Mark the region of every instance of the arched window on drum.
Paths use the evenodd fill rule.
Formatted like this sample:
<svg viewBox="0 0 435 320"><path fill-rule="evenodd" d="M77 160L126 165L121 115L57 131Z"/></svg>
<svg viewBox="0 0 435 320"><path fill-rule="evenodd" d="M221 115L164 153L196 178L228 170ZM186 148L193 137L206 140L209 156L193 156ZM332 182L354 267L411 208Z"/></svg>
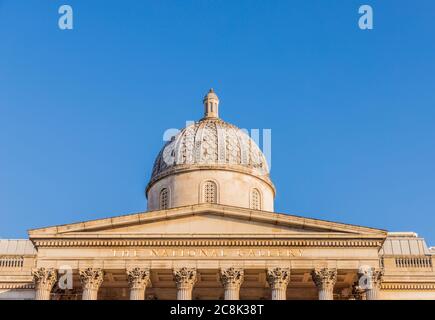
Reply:
<svg viewBox="0 0 435 320"><path fill-rule="evenodd" d="M160 191L159 206L161 210L170 208L169 207L169 190L166 188L164 188Z"/></svg>
<svg viewBox="0 0 435 320"><path fill-rule="evenodd" d="M211 181L206 181L203 185L203 191L202 189L203 198L203 202L208 203L217 203L217 186L215 182Z"/></svg>
<svg viewBox="0 0 435 320"><path fill-rule="evenodd" d="M253 189L251 192L251 206L250 204L251 209L257 210L261 210L261 195L258 189Z"/></svg>

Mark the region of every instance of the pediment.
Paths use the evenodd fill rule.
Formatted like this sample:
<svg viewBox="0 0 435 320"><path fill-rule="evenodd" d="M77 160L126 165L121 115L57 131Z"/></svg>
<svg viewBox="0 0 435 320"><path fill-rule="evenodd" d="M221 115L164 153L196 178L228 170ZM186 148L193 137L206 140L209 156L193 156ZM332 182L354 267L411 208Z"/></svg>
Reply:
<svg viewBox="0 0 435 320"><path fill-rule="evenodd" d="M30 239L45 238L96 237L135 238L183 236L190 237L194 236L230 237L267 236L271 237L292 236L301 237L317 235L325 238L329 235L359 237L385 237L387 233L383 230L332 222L295 216L220 205L202 204L198 205L129 215L97 220L39 229L29 230Z"/></svg>
<svg viewBox="0 0 435 320"><path fill-rule="evenodd" d="M246 220L230 217L216 215L211 212L207 213L187 216L173 219L169 219L129 226L103 230L100 233L119 234L153 234L157 235L186 234L216 234L225 235L238 234L242 235L249 234L273 234L309 232L309 230L294 227L255 221Z"/></svg>

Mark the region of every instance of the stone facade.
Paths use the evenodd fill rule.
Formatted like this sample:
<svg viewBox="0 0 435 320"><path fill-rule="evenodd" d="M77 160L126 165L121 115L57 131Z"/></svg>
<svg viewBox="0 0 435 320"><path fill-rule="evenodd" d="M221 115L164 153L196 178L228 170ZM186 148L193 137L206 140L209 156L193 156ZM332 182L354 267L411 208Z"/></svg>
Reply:
<svg viewBox="0 0 435 320"><path fill-rule="evenodd" d="M272 212L275 191L263 156L251 139L239 132L237 128L219 119L219 98L211 90L204 99L204 118L184 130L159 152L146 192L149 208L147 212L30 230L28 240L0 240L0 299L82 299L86 300L213 299L272 299L276 300L297 299L347 300L398 299L435 299L435 250L427 247L425 241L413 233L397 233L371 228L307 218ZM173 163L163 163L165 154L177 158Z"/></svg>
<svg viewBox="0 0 435 320"><path fill-rule="evenodd" d="M412 247L414 242L421 243L422 239L408 233L391 235L381 230L279 214L214 204L202 204L193 206L136 214L48 228L30 230L29 237L37 251L24 259L25 263L17 263L20 256L3 256L0 271L1 298L10 299L176 299L389 299L435 299L434 253L425 246L422 252L411 252L406 256L386 250L386 243L397 241L402 246ZM58 272L66 266L71 270L72 290L61 290L56 282L64 272ZM226 235L222 230L230 230Z"/></svg>

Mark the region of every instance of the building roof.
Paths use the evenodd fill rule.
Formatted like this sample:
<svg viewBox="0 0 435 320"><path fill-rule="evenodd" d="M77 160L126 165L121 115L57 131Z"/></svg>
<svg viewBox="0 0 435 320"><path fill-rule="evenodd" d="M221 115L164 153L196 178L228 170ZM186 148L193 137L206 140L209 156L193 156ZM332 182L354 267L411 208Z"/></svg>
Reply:
<svg viewBox="0 0 435 320"><path fill-rule="evenodd" d="M389 232L380 253L382 255L407 256L418 256L434 254L435 252L431 252L427 246L424 239L419 237L416 233L410 232Z"/></svg>
<svg viewBox="0 0 435 320"><path fill-rule="evenodd" d="M32 255L36 254L36 251L31 241L26 239L0 239L0 255Z"/></svg>

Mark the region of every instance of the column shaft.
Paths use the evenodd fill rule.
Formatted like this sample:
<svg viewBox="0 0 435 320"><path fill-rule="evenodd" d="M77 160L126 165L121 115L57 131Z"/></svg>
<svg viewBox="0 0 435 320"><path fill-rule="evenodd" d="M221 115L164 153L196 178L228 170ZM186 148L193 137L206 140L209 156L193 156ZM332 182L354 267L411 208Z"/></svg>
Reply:
<svg viewBox="0 0 435 320"><path fill-rule="evenodd" d="M366 291L366 299L369 300L378 300L378 298L379 294L378 296L379 291L378 288L372 288L374 289L370 289Z"/></svg>
<svg viewBox="0 0 435 320"><path fill-rule="evenodd" d="M40 287L38 287L35 292L35 300L50 300L50 295L51 291L48 289Z"/></svg>
<svg viewBox="0 0 435 320"><path fill-rule="evenodd" d="M177 288L177 300L192 300L192 296L193 286L191 285L178 285Z"/></svg>
<svg viewBox="0 0 435 320"><path fill-rule="evenodd" d="M286 300L286 288L273 288L272 291L272 300Z"/></svg>
<svg viewBox="0 0 435 320"><path fill-rule="evenodd" d="M224 290L224 299L227 300L239 300L239 296L240 286L234 285L227 285Z"/></svg>
<svg viewBox="0 0 435 320"><path fill-rule="evenodd" d="M141 288L131 288L130 291L130 300L144 300L145 298L145 288L139 289Z"/></svg>
<svg viewBox="0 0 435 320"><path fill-rule="evenodd" d="M87 288L83 288L82 296L82 300L97 300L98 296L98 289L89 288L89 287Z"/></svg>
<svg viewBox="0 0 435 320"><path fill-rule="evenodd" d="M333 300L333 287L329 286L328 287L320 288L318 293L319 295L319 300Z"/></svg>

